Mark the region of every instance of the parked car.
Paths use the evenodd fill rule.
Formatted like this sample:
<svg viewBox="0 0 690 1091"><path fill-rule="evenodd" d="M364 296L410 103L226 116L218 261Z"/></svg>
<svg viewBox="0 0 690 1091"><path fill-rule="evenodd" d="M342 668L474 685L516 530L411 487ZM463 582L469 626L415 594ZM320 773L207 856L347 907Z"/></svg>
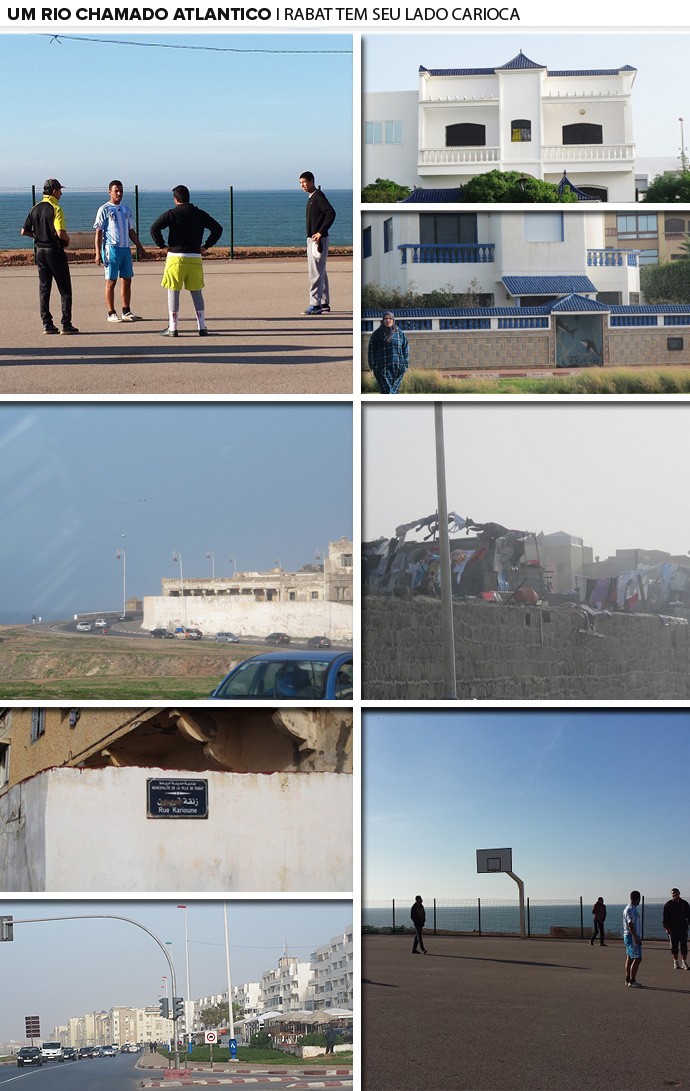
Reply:
<svg viewBox="0 0 690 1091"><path fill-rule="evenodd" d="M78 622L76 626L76 630L80 632L92 632L92 626L90 622L85 622L81 621L83 622Z"/></svg>
<svg viewBox="0 0 690 1091"><path fill-rule="evenodd" d="M75 1061L79 1059L78 1051L75 1047L69 1046L63 1047L64 1059L70 1061Z"/></svg>
<svg viewBox="0 0 690 1091"><path fill-rule="evenodd" d="M106 1045L101 1048L101 1055L105 1057L114 1057L118 1054L118 1050L115 1046L111 1045Z"/></svg>
<svg viewBox="0 0 690 1091"><path fill-rule="evenodd" d="M325 636L313 636L307 640L307 647L312 648L328 648L332 645L330 639Z"/></svg>
<svg viewBox="0 0 690 1091"><path fill-rule="evenodd" d="M63 1048L60 1042L53 1041L42 1043L41 1050L41 1054L45 1061L56 1060L60 1062L64 1062L64 1055Z"/></svg>
<svg viewBox="0 0 690 1091"><path fill-rule="evenodd" d="M155 628L150 632L151 638L162 638L164 639L169 638L173 639L173 633L169 632L166 628Z"/></svg>
<svg viewBox="0 0 690 1091"><path fill-rule="evenodd" d="M103 629L108 627L108 623L107 619L102 618L98 618L95 622L95 627L98 628Z"/></svg>
<svg viewBox="0 0 690 1091"><path fill-rule="evenodd" d="M234 668L209 695L212 699L259 699L276 698L306 700L353 699L353 652L290 650L278 652L269 652L247 659Z"/></svg>
<svg viewBox="0 0 690 1091"><path fill-rule="evenodd" d="M265 639L265 643L277 645L285 645L290 643L290 637L288 634L280 632L275 632L268 635Z"/></svg>
<svg viewBox="0 0 690 1091"><path fill-rule="evenodd" d="M39 1048L34 1046L29 1047L22 1047L17 1054L17 1066L22 1067L28 1065L40 1066L44 1063L44 1059Z"/></svg>
<svg viewBox="0 0 690 1091"><path fill-rule="evenodd" d="M177 626L174 631L174 636L183 639L194 639L198 640L202 639L203 634L202 631L197 628L191 628L183 626Z"/></svg>
<svg viewBox="0 0 690 1091"><path fill-rule="evenodd" d="M215 639L216 642L227 643L240 643L239 637L235 634L231 632L220 632L216 634Z"/></svg>

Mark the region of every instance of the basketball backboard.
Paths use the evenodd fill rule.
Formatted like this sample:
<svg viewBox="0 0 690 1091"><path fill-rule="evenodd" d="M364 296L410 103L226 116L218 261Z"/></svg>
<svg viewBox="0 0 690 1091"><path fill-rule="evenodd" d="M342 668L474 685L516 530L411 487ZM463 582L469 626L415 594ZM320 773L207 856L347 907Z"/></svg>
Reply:
<svg viewBox="0 0 690 1091"><path fill-rule="evenodd" d="M512 848L499 848L497 849L480 849L476 850L477 863L477 874L512 872Z"/></svg>

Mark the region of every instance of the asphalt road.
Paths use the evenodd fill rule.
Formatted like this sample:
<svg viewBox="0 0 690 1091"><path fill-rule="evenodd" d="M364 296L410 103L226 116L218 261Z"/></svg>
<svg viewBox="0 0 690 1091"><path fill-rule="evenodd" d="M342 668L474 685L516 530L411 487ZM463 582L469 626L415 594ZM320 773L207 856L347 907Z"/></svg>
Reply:
<svg viewBox="0 0 690 1091"><path fill-rule="evenodd" d="M131 1091L141 1086L142 1072L136 1069L137 1054L119 1054L113 1058L98 1058L94 1060L82 1060L75 1062L49 1062L38 1068L0 1065L0 1087L22 1088L26 1091Z"/></svg>
<svg viewBox="0 0 690 1091"><path fill-rule="evenodd" d="M362 967L363 1090L368 1091L609 1091L655 1091L690 1088L690 1072L685 1045L690 1007L690 974L673 970L667 944L646 943L638 979L644 988L625 988L623 940L609 941L605 948L591 947L588 941L523 940L499 937L457 937L428 935L425 941L430 955L411 955L411 936L363 936Z"/></svg>

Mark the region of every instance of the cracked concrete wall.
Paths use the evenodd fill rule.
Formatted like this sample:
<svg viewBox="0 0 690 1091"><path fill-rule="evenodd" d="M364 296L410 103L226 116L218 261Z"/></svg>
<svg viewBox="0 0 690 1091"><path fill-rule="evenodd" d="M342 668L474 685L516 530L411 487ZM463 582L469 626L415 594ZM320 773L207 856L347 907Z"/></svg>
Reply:
<svg viewBox="0 0 690 1091"><path fill-rule="evenodd" d="M453 604L456 651L457 696L466 700L682 700L690 697L689 671L690 629L686 626L664 626L657 616L636 614L616 614L596 621L596 630L602 637L582 634L583 622L564 609L496 605L479 600ZM397 599L385 596L366 597L363 607L362 697L371 700L426 700L443 698L440 601L424 598Z"/></svg>

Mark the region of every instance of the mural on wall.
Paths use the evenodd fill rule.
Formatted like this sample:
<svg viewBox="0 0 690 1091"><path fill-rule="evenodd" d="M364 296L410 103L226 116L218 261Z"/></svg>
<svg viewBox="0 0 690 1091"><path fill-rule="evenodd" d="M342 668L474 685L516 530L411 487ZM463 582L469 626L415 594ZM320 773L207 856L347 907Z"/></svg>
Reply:
<svg viewBox="0 0 690 1091"><path fill-rule="evenodd" d="M569 314L562 317L556 315L556 367L563 368L603 366L603 320L601 314Z"/></svg>

